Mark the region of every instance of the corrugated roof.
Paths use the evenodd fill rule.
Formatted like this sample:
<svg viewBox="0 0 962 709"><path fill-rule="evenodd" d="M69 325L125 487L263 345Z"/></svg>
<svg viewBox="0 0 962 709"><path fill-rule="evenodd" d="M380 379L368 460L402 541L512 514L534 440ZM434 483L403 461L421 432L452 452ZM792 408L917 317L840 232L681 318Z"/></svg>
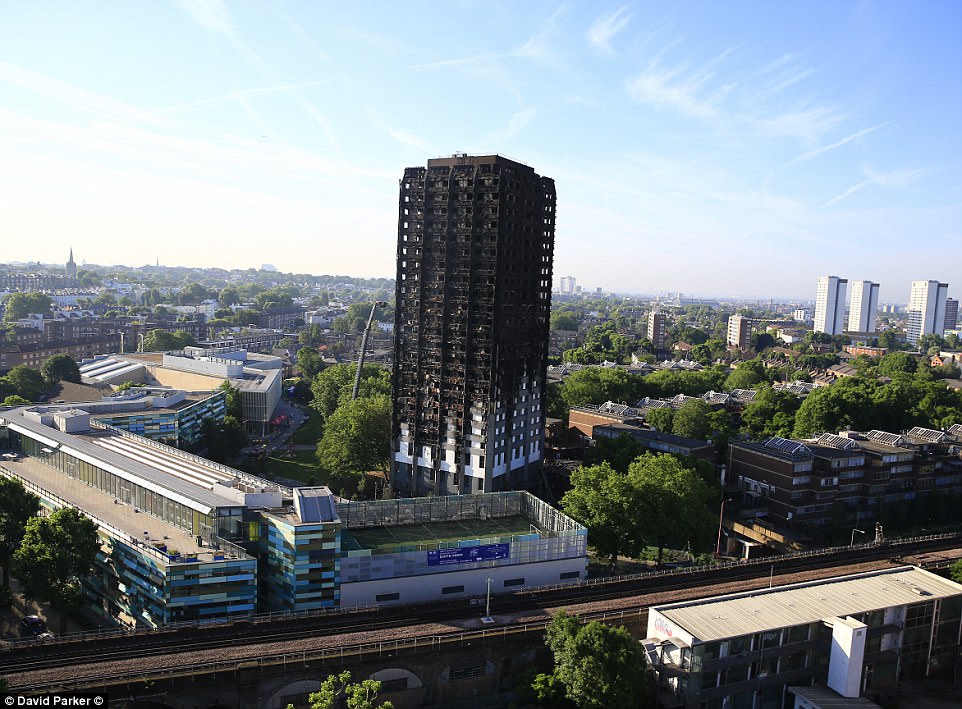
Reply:
<svg viewBox="0 0 962 709"><path fill-rule="evenodd" d="M828 618L840 617L962 594L962 586L915 567L898 568L824 580L661 606L653 608L703 642L816 622Z"/></svg>

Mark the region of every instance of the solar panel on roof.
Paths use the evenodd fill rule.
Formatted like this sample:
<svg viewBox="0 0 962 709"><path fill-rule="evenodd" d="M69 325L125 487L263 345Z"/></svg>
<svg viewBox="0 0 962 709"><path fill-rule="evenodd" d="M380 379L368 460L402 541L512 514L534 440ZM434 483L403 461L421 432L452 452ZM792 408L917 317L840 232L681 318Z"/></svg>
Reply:
<svg viewBox="0 0 962 709"><path fill-rule="evenodd" d="M897 447L905 447L905 439L900 435L878 430L873 430L866 434L869 439L882 444Z"/></svg>
<svg viewBox="0 0 962 709"><path fill-rule="evenodd" d="M806 454L811 454L811 452L804 444L791 440L778 437L773 437L764 443L764 447L791 455Z"/></svg>
<svg viewBox="0 0 962 709"><path fill-rule="evenodd" d="M945 434L941 431L919 427L913 427L908 433L908 437L917 438L934 443L940 442L945 438Z"/></svg>
<svg viewBox="0 0 962 709"><path fill-rule="evenodd" d="M841 450L846 450L857 449L859 446L854 440L841 436L829 433L824 433L819 436L817 444L827 446Z"/></svg>
<svg viewBox="0 0 962 709"><path fill-rule="evenodd" d="M955 424L950 426L947 431L951 436L956 437L962 436L962 424Z"/></svg>

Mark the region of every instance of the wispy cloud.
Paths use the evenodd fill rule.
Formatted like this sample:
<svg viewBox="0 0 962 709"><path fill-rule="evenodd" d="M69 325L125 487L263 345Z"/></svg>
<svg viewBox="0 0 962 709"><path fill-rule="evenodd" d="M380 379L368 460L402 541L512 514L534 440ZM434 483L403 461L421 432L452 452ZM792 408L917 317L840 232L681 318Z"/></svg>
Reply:
<svg viewBox="0 0 962 709"><path fill-rule="evenodd" d="M613 52L610 42L615 35L625 29L632 18L627 6L623 6L614 12L600 17L592 24L587 33L588 40L592 46L601 51L609 54Z"/></svg>
<svg viewBox="0 0 962 709"><path fill-rule="evenodd" d="M175 0L178 5L193 18L196 23L213 32L222 34L229 37L234 37L236 31L229 11L222 0Z"/></svg>
<svg viewBox="0 0 962 709"><path fill-rule="evenodd" d="M397 141L403 144L416 149L428 155L438 155L442 152L429 141L402 130L390 127L386 129L388 134Z"/></svg>
<svg viewBox="0 0 962 709"><path fill-rule="evenodd" d="M493 141L509 141L516 137L530 122L536 113L536 107L532 106L523 109L513 114L506 127L491 132L489 136Z"/></svg>
<svg viewBox="0 0 962 709"><path fill-rule="evenodd" d="M628 82L628 93L636 100L653 105L657 108L669 108L703 119L714 117L718 112L720 102L738 85L732 82L712 87L716 73L715 69L737 47L730 47L709 61L694 68L688 62L668 68L661 67L657 56L649 62L647 69L639 76Z"/></svg>
<svg viewBox="0 0 962 709"><path fill-rule="evenodd" d="M821 155L846 145L891 124L890 120L871 127L860 130L845 137L831 144L823 146L807 152L793 159L786 163L785 167L793 166L813 159Z"/></svg>
<svg viewBox="0 0 962 709"><path fill-rule="evenodd" d="M930 169L903 168L879 174L867 168L862 171L868 178L850 187L815 209L826 209L870 186L877 185L894 188L904 188L925 177L931 173Z"/></svg>
<svg viewBox="0 0 962 709"><path fill-rule="evenodd" d="M283 93L295 92L305 88L313 87L328 83L320 81L307 81L298 83L273 86L257 87L235 91L229 93L171 106L161 109L160 112L167 113L176 113L218 104L236 101L240 98L245 98Z"/></svg>
<svg viewBox="0 0 962 709"><path fill-rule="evenodd" d="M115 118L122 117L142 123L157 125L164 123L163 117L133 105L80 88L51 77L33 72L4 62L0 62L0 83L4 83L56 101L74 109L78 108L105 117Z"/></svg>

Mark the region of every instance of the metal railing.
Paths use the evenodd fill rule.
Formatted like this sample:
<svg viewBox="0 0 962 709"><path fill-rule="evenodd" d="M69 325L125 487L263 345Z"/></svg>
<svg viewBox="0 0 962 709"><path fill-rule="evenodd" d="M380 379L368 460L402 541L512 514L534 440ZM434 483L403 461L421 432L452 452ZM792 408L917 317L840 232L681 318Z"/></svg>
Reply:
<svg viewBox="0 0 962 709"><path fill-rule="evenodd" d="M198 664L194 663L176 667L132 672L106 672L70 682L57 681L33 684L23 688L32 691L50 690L69 687L73 689L88 687L106 686L113 681L134 681L170 679L174 677L268 667L285 669L289 666L302 670L309 662L342 662L346 659L365 659L392 657L404 652L439 652L452 647L463 648L492 641L503 642L525 638L534 633L542 638L550 620L504 625L499 628L424 635L385 641L353 644L330 648L320 648L270 656L260 655ZM647 613L647 608L626 611L585 613L577 617L583 625L594 620L604 623L624 623L626 618L641 617ZM190 649L186 643L182 649Z"/></svg>

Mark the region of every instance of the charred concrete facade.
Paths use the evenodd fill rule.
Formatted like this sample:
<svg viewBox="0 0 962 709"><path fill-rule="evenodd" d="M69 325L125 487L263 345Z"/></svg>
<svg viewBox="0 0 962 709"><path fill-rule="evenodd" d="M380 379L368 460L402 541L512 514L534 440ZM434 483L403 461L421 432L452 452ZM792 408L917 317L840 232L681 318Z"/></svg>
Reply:
<svg viewBox="0 0 962 709"><path fill-rule="evenodd" d="M523 487L541 464L544 434L544 392L548 345L556 198L554 181L536 174L532 168L500 156L456 156L428 161L427 167L406 168L400 187L396 298L392 484L399 492L410 495L447 495L497 491Z"/></svg>

